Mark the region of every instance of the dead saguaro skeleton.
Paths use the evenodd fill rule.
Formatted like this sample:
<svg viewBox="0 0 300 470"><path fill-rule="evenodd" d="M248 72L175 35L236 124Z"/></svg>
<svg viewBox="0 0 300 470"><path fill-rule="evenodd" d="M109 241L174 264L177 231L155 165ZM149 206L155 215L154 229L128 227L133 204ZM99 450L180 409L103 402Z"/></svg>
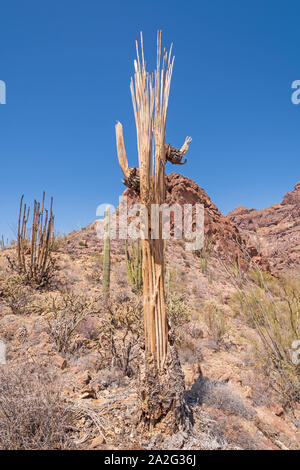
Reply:
<svg viewBox="0 0 300 470"><path fill-rule="evenodd" d="M116 125L116 137L118 158L124 177L123 183L140 194L140 201L148 209L148 232L142 242L143 274L143 299L145 338L145 361L140 370L140 392L142 419L151 429L158 425L167 432L174 432L185 424L187 415L184 399L184 379L174 342L170 333L166 314L164 284L164 241L162 237L162 228L160 219L160 238L151 240L151 205L165 203L165 165L167 160L175 164L183 164L182 160L192 139L188 136L180 150L165 144L166 118L174 59L172 55L172 45L169 53L165 52L161 55L161 32L157 33L157 62L154 76L147 74L143 49L143 39L141 33L141 55L136 42L137 58L134 62L135 73L130 85L136 125L139 168L129 167L125 149L122 125L119 121Z"/></svg>

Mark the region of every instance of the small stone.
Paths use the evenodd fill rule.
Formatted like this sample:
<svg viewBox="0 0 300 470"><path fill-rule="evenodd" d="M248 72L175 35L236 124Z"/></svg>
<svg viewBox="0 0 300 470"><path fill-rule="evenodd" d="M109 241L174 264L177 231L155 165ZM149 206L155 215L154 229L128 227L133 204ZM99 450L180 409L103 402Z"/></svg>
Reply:
<svg viewBox="0 0 300 470"><path fill-rule="evenodd" d="M1 340L0 341L0 364L6 364L6 347L5 343Z"/></svg>
<svg viewBox="0 0 300 470"><path fill-rule="evenodd" d="M248 398L252 398L253 396L253 392L251 387L250 386L246 386L245 389L245 397Z"/></svg>
<svg viewBox="0 0 300 470"><path fill-rule="evenodd" d="M94 389L88 389L90 390L85 390L81 393L80 398L83 399L89 399L89 398L93 399L97 399L97 395Z"/></svg>
<svg viewBox="0 0 300 470"><path fill-rule="evenodd" d="M275 405L273 409L274 412L276 416L282 416L284 413L284 409L279 405Z"/></svg>
<svg viewBox="0 0 300 470"><path fill-rule="evenodd" d="M101 446L106 443L105 438L101 435L97 437L92 440L90 448L93 449L97 448Z"/></svg>
<svg viewBox="0 0 300 470"><path fill-rule="evenodd" d="M64 358L58 355L57 354L54 358L54 362L57 367L63 370L64 369L67 367L67 360Z"/></svg>
<svg viewBox="0 0 300 470"><path fill-rule="evenodd" d="M91 376L89 371L87 369L86 371L79 375L78 374L77 381L78 385L82 388L83 388L90 383L91 380Z"/></svg>

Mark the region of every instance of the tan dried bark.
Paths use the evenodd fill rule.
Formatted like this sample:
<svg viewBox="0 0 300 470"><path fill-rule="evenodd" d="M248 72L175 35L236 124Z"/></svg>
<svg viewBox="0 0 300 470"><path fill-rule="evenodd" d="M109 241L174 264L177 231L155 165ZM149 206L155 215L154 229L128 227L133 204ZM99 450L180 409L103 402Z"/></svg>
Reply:
<svg viewBox="0 0 300 470"><path fill-rule="evenodd" d="M151 205L165 203L165 166L168 148L170 158L171 152L171 147L165 145L166 120L171 79L174 60L172 56L172 45L168 55L166 51L161 55L161 32L157 33L157 62L154 76L150 76L146 70L143 48L143 38L141 34L141 55L136 42L137 58L134 62L135 73L130 85L136 125L139 166L138 172L133 175L133 170L128 164L124 142L122 125L119 121L116 125L116 138L119 163L125 178L124 183L126 184L135 177L139 178L140 201L148 209L148 233L144 233L142 241L143 265L143 298L145 341L145 359L140 369L140 389L142 420L152 428L165 422L165 430L172 432L180 428L186 420L186 409L184 401L184 379L176 349L169 337L169 328L166 314L164 284L164 241L162 237L162 224L160 218L160 239L151 239ZM191 138L187 138L182 148L182 157L186 152Z"/></svg>

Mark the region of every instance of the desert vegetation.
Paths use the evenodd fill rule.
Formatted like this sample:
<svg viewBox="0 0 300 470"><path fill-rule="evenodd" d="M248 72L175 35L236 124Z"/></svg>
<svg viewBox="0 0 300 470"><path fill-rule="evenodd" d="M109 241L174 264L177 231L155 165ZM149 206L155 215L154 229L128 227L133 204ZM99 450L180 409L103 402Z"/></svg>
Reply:
<svg viewBox="0 0 300 470"><path fill-rule="evenodd" d="M8 369L0 368L0 450L35 450L64 449L75 448L72 440L73 416L60 396L59 391L54 385L51 377L42 367L28 364Z"/></svg>
<svg viewBox="0 0 300 470"><path fill-rule="evenodd" d="M5 242L5 240L3 234L0 239L0 250L4 250L8 244L8 240L7 238Z"/></svg>
<svg viewBox="0 0 300 470"><path fill-rule="evenodd" d="M142 238L143 305L144 315L145 344L144 371L141 375L140 387L141 415L145 424L152 430L161 420L166 420L166 432L171 432L182 428L185 424L187 416L184 400L184 383L180 363L171 352L168 336L168 326L165 303L164 268L164 243L162 235L162 223L159 224L159 236L156 240L151 237L150 217L148 217L148 228L142 227L144 234ZM118 122L116 126L116 139L119 163L125 177L124 183L139 194L141 202L151 215L151 204L161 204L165 202L165 165L168 160L179 165L187 151L191 138L187 138L182 149L176 149L170 145L166 146L165 141L166 122L170 88L174 60L170 52L163 52L161 66L161 32L157 33L157 63L153 84L146 69L143 46L143 39L141 34L141 52L137 49L137 59L135 63L135 74L130 86L136 125L139 165L138 169L129 167L125 149L122 124Z"/></svg>
<svg viewBox="0 0 300 470"><path fill-rule="evenodd" d="M232 305L236 312L242 316L251 328L255 331L254 335L245 335L245 339L252 345L253 351L254 366L262 369L270 379L270 385L282 398L285 404L291 404L300 399L300 365L293 362L292 347L293 342L300 339L300 325L299 320L300 316L300 285L299 280L286 277L275 278L257 269L246 273L242 284L237 283L237 290L232 299Z"/></svg>
<svg viewBox="0 0 300 470"><path fill-rule="evenodd" d="M139 168L130 167L127 159L121 122L116 125L117 152L126 190L133 202L153 203L197 201L205 207L205 238L203 247L193 252L185 251L185 240L162 240L162 222L158 239L143 237L139 240L111 240L109 234L112 215L108 207L103 221L105 232L104 240L97 238L96 222L65 236L54 231L53 200L47 210L44 193L41 204L35 200L32 214L21 196L16 240L10 243L0 240L0 449L299 449L300 413L300 366L295 359L292 345L300 340L300 279L296 274L274 272L265 256L247 240L246 234L223 216L204 191L193 181L178 174L165 175L165 163L181 164L191 141L188 137L180 150L165 142L166 119L173 64L172 52L162 53L160 32L157 37L157 62L153 80L147 72L142 39L135 63L135 74L130 85L137 132Z"/></svg>
<svg viewBox="0 0 300 470"><path fill-rule="evenodd" d="M132 287L133 292L137 293L141 293L143 285L142 268L142 252L140 240L138 240L134 243L131 243L130 247L128 241L125 241L125 250L127 273L128 279Z"/></svg>
<svg viewBox="0 0 300 470"><path fill-rule="evenodd" d="M7 344L7 364L1 366L0 415L0 446L5 449L25 449L106 448L117 444L124 448L124 442L140 447L140 404L139 400L140 366L144 359L144 331L143 296L128 272L128 257L135 274L142 266L140 246L136 242L126 248L121 240L109 245L109 296L104 296L105 273L104 252L107 248L106 242L97 240L93 228L64 237L63 246L72 248L70 255L66 255L61 247L50 254L55 260L52 282L41 288L38 283L30 282L12 268L7 258L17 253L17 243L3 250L1 258L0 323L0 336ZM299 337L299 282L295 279L270 274L257 268L246 271L236 263L228 263L225 270L212 250L209 258L210 268L214 273L213 285L208 274L202 272L198 256L187 254L182 265L178 265L177 250L183 250L179 243L171 241L168 245L164 266L165 305L169 331L169 341L176 345L185 377L184 401L190 412L190 421L193 431L173 433L169 439L163 434L166 447L179 445L178 438L188 448L218 449L223 448L261 448L265 445L256 436L254 430L259 429L263 436L280 448L297 448L297 440L294 436L299 398L299 369L291 359L291 343ZM272 416L289 426L290 435L278 430L274 438L268 423ZM98 244L97 254L86 255L94 237ZM143 439L150 442L156 434L143 431ZM30 264L30 252L25 252L25 262ZM83 235L89 238L89 243L80 244ZM70 266L74 277L71 286L69 280ZM197 281L191 290L191 283L196 277ZM273 407L280 416L272 414ZM16 426L9 425L13 418ZM153 447L162 448L158 442Z"/></svg>
<svg viewBox="0 0 300 470"><path fill-rule="evenodd" d="M53 260L51 253L53 234L53 228L54 218L52 210L53 200L52 198L49 210L45 209L45 193L43 193L42 204L34 200L34 208L32 218L32 224L29 231L27 226L30 214L30 208L23 204L23 200L24 196L21 197L20 203L18 223L17 244L17 255L15 259L8 258L11 270L23 276L24 281L28 284L34 283L39 287L43 287L49 283L52 277L54 271Z"/></svg>

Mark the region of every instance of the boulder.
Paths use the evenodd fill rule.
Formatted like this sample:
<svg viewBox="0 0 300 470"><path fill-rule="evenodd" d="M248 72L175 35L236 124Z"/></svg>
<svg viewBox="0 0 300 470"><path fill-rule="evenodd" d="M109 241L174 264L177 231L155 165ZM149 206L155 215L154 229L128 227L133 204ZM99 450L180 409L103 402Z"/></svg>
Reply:
<svg viewBox="0 0 300 470"><path fill-rule="evenodd" d="M0 366L2 363L2 365L6 364L6 347L5 343L1 340L0 341Z"/></svg>

